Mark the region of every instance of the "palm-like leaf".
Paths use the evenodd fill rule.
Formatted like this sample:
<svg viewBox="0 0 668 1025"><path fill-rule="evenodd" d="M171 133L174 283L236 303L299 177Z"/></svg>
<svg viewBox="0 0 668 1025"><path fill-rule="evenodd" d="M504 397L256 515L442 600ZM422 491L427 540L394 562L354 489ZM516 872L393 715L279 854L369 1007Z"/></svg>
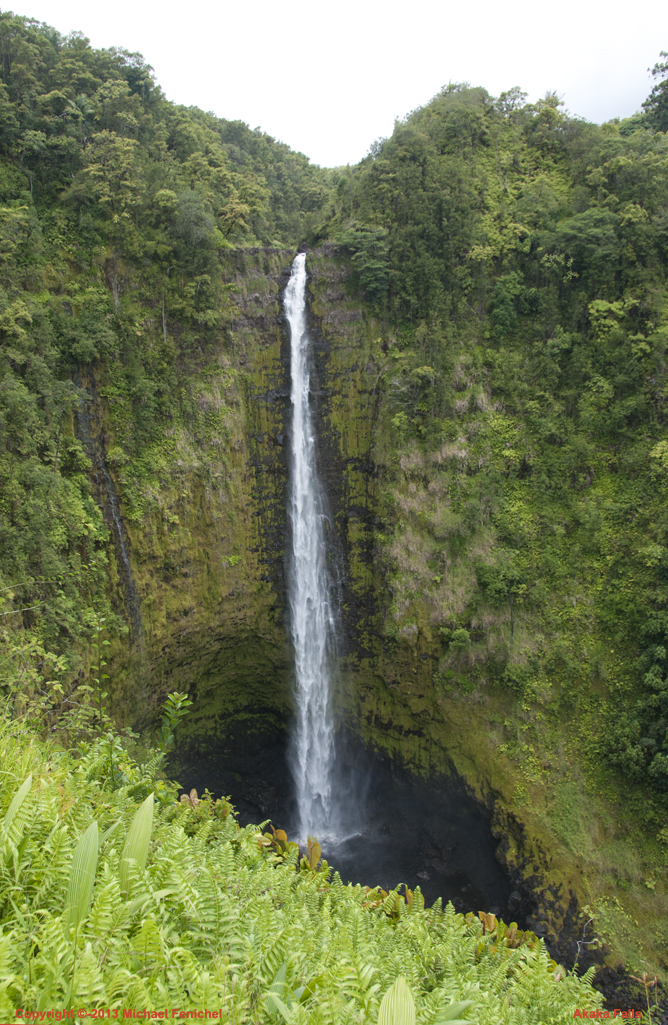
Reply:
<svg viewBox="0 0 668 1025"><path fill-rule="evenodd" d="M460 1015L468 1009L472 1005L472 1001L467 1001L453 1002L440 1010L434 1025L464 1025L471 1025L468 1019L460 1018Z"/></svg>
<svg viewBox="0 0 668 1025"><path fill-rule="evenodd" d="M125 899L129 896L131 863L135 864L139 870L143 870L147 860L153 817L153 794L150 794L142 804L135 815L129 830L120 860L119 873L122 894Z"/></svg>
<svg viewBox="0 0 668 1025"><path fill-rule="evenodd" d="M414 999L404 976L399 976L383 997L380 1007L378 1019L378 1025L416 1025L416 1012Z"/></svg>
<svg viewBox="0 0 668 1025"><path fill-rule="evenodd" d="M32 773L25 780L21 786L10 804L3 821L3 828L6 836L11 836L11 829L13 822L25 800L32 784Z"/></svg>
<svg viewBox="0 0 668 1025"><path fill-rule="evenodd" d="M94 821L80 840L74 854L64 914L67 925L72 926L77 930L88 913L90 907L98 861L99 841L98 821Z"/></svg>

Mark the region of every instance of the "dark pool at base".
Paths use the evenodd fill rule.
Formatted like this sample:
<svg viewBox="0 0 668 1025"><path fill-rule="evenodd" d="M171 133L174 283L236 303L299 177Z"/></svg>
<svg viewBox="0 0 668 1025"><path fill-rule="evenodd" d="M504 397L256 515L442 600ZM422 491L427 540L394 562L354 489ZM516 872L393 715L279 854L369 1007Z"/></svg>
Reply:
<svg viewBox="0 0 668 1025"><path fill-rule="evenodd" d="M401 883L413 890L419 887L428 906L440 897L445 905L450 900L458 911L489 909L499 914L500 906L491 906L485 892L473 883L465 872L436 866L436 859L417 858L414 848L398 849L395 841L383 824L338 843L324 842L323 854L331 868L339 873L344 882L358 883L372 886L377 885L388 891Z"/></svg>
<svg viewBox="0 0 668 1025"><path fill-rule="evenodd" d="M440 897L444 903L451 900L457 911L489 911L506 916L512 903L512 888L496 857L497 842L491 833L489 816L466 791L460 779L455 775L428 780L419 779L383 758L358 751L347 762L356 765L354 777L365 781L359 834L337 845L323 843L325 855L344 881L388 888L402 883L413 889L419 887L428 906Z"/></svg>
<svg viewBox="0 0 668 1025"><path fill-rule="evenodd" d="M472 798L456 774L428 780L418 778L387 759L365 751L355 738L347 739L343 761L348 775L337 783L350 824L348 838L339 843L320 836L324 856L345 882L392 888L402 883L412 889L419 887L428 906L438 899L452 902L457 911L490 911L508 919L521 920L518 902L496 856L497 841L491 834L489 813ZM293 787L284 743L278 738L264 738L262 742L248 740L232 749L223 749L213 757L199 758L195 752L180 751L174 773L186 790L194 786L201 793L206 787L216 795L230 795L243 825L271 820L275 827L285 829L291 839L297 839Z"/></svg>

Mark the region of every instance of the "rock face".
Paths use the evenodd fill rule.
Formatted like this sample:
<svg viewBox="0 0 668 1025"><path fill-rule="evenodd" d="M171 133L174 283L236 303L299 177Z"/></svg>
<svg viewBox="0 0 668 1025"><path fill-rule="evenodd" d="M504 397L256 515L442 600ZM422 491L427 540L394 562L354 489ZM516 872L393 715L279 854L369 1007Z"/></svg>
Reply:
<svg viewBox="0 0 668 1025"><path fill-rule="evenodd" d="M233 316L214 347L190 362L178 401L189 404L192 428L165 439L160 458L160 491L146 495L143 516L131 515L130 489L140 487L128 468L105 461L114 444L113 419L98 382L86 382L93 399L89 413L90 439L116 493L132 578L128 585L121 552L116 552L118 607L135 594L142 625L115 644L111 675L116 712L140 726L152 725L167 691L187 690L195 704L179 733L179 748L169 772L184 783L231 794L246 820L290 817L287 735L291 711L291 655L286 617L287 460L290 437L289 341L281 300L294 254L285 250L235 250L226 256ZM507 762L497 758L482 705L463 696L444 695L433 683L440 648L427 619L391 630L390 597L375 535L381 528L382 497L391 458L390 432L379 387L384 357L381 329L347 293L345 263L327 246L308 255L312 357L311 379L320 472L329 505L328 551L341 605L344 635L338 701L353 743L408 771L407 780L387 779L402 807L463 807L465 793L480 837L487 836L484 858L502 863L507 881L497 886L504 915L533 924L551 940L556 953L569 957L582 884L576 864L557 855L549 858L539 830L510 811L516 780ZM432 828L418 844L414 883L428 891L435 877L457 879L456 838L437 842ZM430 782L406 799L419 777Z"/></svg>
<svg viewBox="0 0 668 1025"><path fill-rule="evenodd" d="M289 338L280 300L290 272L292 253L242 252L231 260L234 312L224 355L238 367L236 434L229 447L230 477L224 501L204 491L193 524L191 502L186 502L188 519L171 529L190 533L167 579L155 559L138 558L137 574L147 573L144 589L153 608L175 607L170 621L150 622L144 632L146 692L155 703L169 689L188 689L195 702L193 713L181 729L179 756L173 769L202 786L215 761L217 788L232 791L241 806L263 814L270 804L276 809L276 782L264 778L279 773L283 791L288 788L285 739L290 717L291 660L286 609L287 468L290 425ZM377 580L374 568L373 537L378 483L372 456L378 408L377 330L345 292L346 268L328 248L309 254L310 331L312 342L311 382L320 469L329 508L327 541L343 615L344 653L339 698L351 728L358 733L357 677L360 667L373 664ZM267 770L260 768L259 753L271 751ZM140 545L147 525L135 534Z"/></svg>
<svg viewBox="0 0 668 1025"><path fill-rule="evenodd" d="M286 251L250 250L229 254L227 275L234 313L217 350L203 355L187 383L191 402L201 414L221 420L219 434L198 445L195 429L190 438L177 437L163 467L161 493L139 521L125 515L121 524L131 565L131 582L124 580L124 561L116 543L117 595L129 620L128 587L137 595L142 630L134 629L117 648L112 677L117 708L136 725L151 725L167 690L188 690L196 704L182 730L178 769L275 743L284 737L289 718L291 657L286 618L287 461L289 441L289 342L281 301L293 255ZM377 485L372 455L378 403L377 332L345 290L346 268L326 249L309 255L312 353L312 386L321 470L330 509L328 544L343 607L345 661L341 695L352 725L356 726L356 676L360 668L373 663L376 610L373 538ZM113 427L99 385L91 380L91 444L106 470L105 453L114 447ZM111 467L110 486L116 488L120 512L129 472Z"/></svg>
<svg viewBox="0 0 668 1025"><path fill-rule="evenodd" d="M157 494L141 495L146 500L144 515L134 518L123 500L131 481L132 468L111 468L124 520L133 584L141 611L141 630L116 643L111 673L116 712L141 727L155 723L160 704L169 690L187 690L194 700L193 712L183 730L183 758L202 757L281 736L289 713L290 657L284 619L284 573L287 379L285 339L280 296L293 254L278 250L257 250L228 254L227 281L231 287L232 317L214 350L199 354L183 379L183 393L174 400L190 403L190 430L167 433L160 465L161 488ZM113 449L114 431L109 409L94 382L86 382L94 398L91 416L95 446L100 453ZM116 551L118 605L126 604L121 559Z"/></svg>
<svg viewBox="0 0 668 1025"><path fill-rule="evenodd" d="M167 690L188 690L196 703L182 731L183 756L221 752L283 735L289 718L291 660L286 619L285 577L287 460L289 441L289 347L281 300L294 254L279 250L239 250L227 256L227 283L231 287L232 317L215 348L190 363L179 400L192 406L192 428L167 437L159 458L160 488L143 494L142 516L132 515L131 498L140 488L130 467L114 466L113 406L104 396L104 381L84 381L92 398L86 414L87 445L97 466L96 489L110 521L117 509L121 528L113 531L117 601L134 628L116 646L112 683L118 713L140 726L153 723ZM452 767L431 685L436 652L427 623L404 628L399 637L387 638L385 624L388 596L374 545L383 468L375 457L389 445L380 392L381 331L346 291L347 268L330 247L308 254L312 356L311 381L320 470L330 510L327 544L341 603L344 637L339 700L351 729L417 771L442 772ZM124 539L127 567L117 536ZM200 421L215 425L202 430Z"/></svg>

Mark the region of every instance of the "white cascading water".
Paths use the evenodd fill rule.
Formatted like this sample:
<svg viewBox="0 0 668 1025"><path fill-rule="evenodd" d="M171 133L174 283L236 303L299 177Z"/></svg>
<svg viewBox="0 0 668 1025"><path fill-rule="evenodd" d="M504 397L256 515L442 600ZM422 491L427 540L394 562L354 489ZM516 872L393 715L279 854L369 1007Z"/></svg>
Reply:
<svg viewBox="0 0 668 1025"><path fill-rule="evenodd" d="M299 254L294 261L284 300L291 337L291 392L292 414L290 515L292 531L292 551L289 598L296 673L296 721L293 742L292 768L295 781L300 838L313 834L323 836L332 831L332 777L334 758L334 726L332 717L330 687L335 635L335 626L331 603L331 583L326 562L323 525L322 493L316 469L316 456L309 400L309 341L306 326L305 288L306 284L305 254Z"/></svg>

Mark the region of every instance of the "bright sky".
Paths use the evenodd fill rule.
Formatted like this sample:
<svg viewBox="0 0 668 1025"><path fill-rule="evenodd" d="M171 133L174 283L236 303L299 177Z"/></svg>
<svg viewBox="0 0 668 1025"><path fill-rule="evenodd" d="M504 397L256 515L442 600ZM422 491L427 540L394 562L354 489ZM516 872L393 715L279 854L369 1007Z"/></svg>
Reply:
<svg viewBox="0 0 668 1025"><path fill-rule="evenodd" d="M486 87L494 96L518 84L534 101L549 90L559 93L571 113L598 122L635 113L653 85L647 71L668 47L668 4L663 0L563 0L559 3L518 0L513 5L493 0L412 0L335 0L299 4L262 0L204 0L188 3L171 0L115 0L112 4L86 0L15 0L14 12L46 21L63 33L80 29L95 47L121 46L144 54L169 99L257 126L326 167L361 160L374 138L391 134L394 119L427 102L448 81L465 81Z"/></svg>

